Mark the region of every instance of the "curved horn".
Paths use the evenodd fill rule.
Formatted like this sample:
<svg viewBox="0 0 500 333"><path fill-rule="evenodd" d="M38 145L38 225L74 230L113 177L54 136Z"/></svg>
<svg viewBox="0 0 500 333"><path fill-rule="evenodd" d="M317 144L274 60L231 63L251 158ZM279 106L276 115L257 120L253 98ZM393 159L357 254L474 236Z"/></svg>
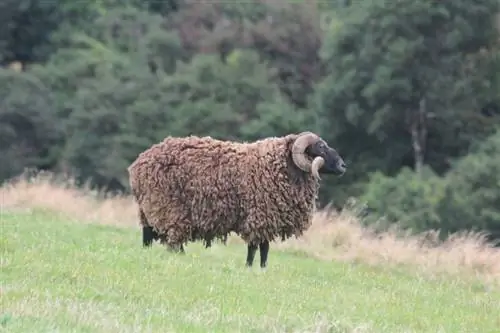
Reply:
<svg viewBox="0 0 500 333"><path fill-rule="evenodd" d="M311 166L311 172L315 178L319 180L321 179L319 175L319 169L324 165L325 161L322 157L319 156L315 158L314 159Z"/></svg>
<svg viewBox="0 0 500 333"><path fill-rule="evenodd" d="M310 145L320 139L316 134L309 132L304 132L299 134L292 147L292 158L297 167L306 172L311 172L312 164L307 157L305 153L305 149Z"/></svg>

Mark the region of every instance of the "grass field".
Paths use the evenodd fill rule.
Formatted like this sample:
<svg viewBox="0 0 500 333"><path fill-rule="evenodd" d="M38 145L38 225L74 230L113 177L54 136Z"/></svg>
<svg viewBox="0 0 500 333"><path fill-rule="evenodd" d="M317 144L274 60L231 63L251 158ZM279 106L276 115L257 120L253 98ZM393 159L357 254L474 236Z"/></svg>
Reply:
<svg viewBox="0 0 500 333"><path fill-rule="evenodd" d="M399 239L392 235L372 239L352 218L318 213L312 228L301 240L272 244L268 270L262 271L257 265L252 270L244 267L246 247L234 238L225 246L218 244L206 250L200 244L189 244L184 255L170 254L157 244L148 250L142 249L133 205L129 198L98 200L90 194L43 180L24 182L0 190L1 204L1 293L0 332L287 332L493 332L498 333L500 326L500 252L485 245L477 235L458 236L447 243L431 247L414 238Z"/></svg>

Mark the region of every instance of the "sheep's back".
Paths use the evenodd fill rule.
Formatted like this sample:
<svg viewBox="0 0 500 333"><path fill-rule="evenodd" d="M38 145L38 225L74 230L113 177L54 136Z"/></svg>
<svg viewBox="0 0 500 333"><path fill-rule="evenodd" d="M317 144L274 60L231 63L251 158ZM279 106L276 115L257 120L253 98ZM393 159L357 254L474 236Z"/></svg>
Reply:
<svg viewBox="0 0 500 333"><path fill-rule="evenodd" d="M200 233L225 234L240 220L239 210L240 202L239 183L241 179L241 172L234 162L241 153L234 146L222 141L206 138L188 137L190 138L168 138L141 154L135 164L131 167L143 184L139 191L141 195L140 203L151 224L156 226L160 230L164 230L173 224L184 223L189 224Z"/></svg>

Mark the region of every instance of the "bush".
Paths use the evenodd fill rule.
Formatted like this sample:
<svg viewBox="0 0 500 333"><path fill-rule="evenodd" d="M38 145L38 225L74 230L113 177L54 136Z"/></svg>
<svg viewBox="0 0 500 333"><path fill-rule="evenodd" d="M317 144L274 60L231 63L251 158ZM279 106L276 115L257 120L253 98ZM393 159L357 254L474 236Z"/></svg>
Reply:
<svg viewBox="0 0 500 333"><path fill-rule="evenodd" d="M441 218L437 213L437 208L444 194L445 185L443 179L439 177L429 167L424 167L420 175L408 168L404 168L394 177L389 177L379 172L374 173L365 189L365 193L361 198L368 206L369 210L374 212L364 220L367 224L374 223L376 218L380 228L385 228L392 224L397 223L404 229L410 229L415 232L419 232L431 229L437 229L441 228ZM386 223L380 223L385 219Z"/></svg>
<svg viewBox="0 0 500 333"><path fill-rule="evenodd" d="M365 218L365 224L371 224L378 222L380 227L384 229L397 222L403 229L410 229L415 232L420 232L432 229L439 229L441 238L458 231L481 231L486 232L491 240L500 240L500 129L497 132L475 148L466 156L457 161L451 170L443 177L439 177L428 167L423 169L422 173L418 174L407 168L404 169L393 178L378 172L374 173L365 189L365 193L361 198L367 205L372 214Z"/></svg>
<svg viewBox="0 0 500 333"><path fill-rule="evenodd" d="M500 128L497 132L470 152L470 154L458 161L454 167L446 176L447 185L444 198L438 208L438 213L442 217L443 225L451 232L463 229L488 231L493 239L500 240Z"/></svg>

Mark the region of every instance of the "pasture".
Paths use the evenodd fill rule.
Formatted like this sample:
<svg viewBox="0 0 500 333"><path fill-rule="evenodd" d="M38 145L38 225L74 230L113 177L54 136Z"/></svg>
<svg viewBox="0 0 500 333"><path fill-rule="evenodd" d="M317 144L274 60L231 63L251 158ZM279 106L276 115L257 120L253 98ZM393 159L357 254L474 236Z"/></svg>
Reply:
<svg viewBox="0 0 500 333"><path fill-rule="evenodd" d="M0 239L1 261L1 294L0 331L5 332L338 332L466 332L497 333L500 323L500 251L487 246L477 234L460 235L439 246L426 245L419 237L398 237L389 233L376 238L347 213L337 215L326 211L317 213L312 227L302 239L272 244L267 271L263 271L256 265L251 270L244 267L246 248L236 237L232 237L226 246L216 243L208 250L200 244L188 244L185 255L169 254L157 243L149 250L142 249L134 205L130 198L100 198L94 193L80 191L65 183L54 183L45 177L1 188L1 232Z"/></svg>

